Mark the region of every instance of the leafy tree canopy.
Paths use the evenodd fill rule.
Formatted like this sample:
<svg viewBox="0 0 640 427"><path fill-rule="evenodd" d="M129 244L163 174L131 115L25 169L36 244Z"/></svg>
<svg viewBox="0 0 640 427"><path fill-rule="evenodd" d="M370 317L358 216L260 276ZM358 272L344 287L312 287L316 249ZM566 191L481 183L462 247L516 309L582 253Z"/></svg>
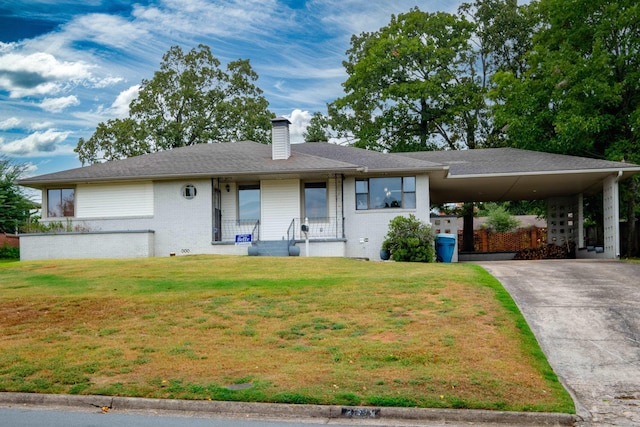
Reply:
<svg viewBox="0 0 640 427"><path fill-rule="evenodd" d="M93 135L87 140L81 137L75 150L83 164L123 158L142 154L201 143L212 143L245 140L269 143L272 113L268 109L268 103L260 88L255 85L258 77L248 60L239 60L228 63L226 70L221 69L219 60L213 56L209 47L205 45L200 45L185 54L179 46L171 47L163 57L160 68L151 80L142 80L139 96L130 103L129 118L115 119L99 124Z"/></svg>
<svg viewBox="0 0 640 427"><path fill-rule="evenodd" d="M329 125L328 120L326 116L319 112L315 112L312 117L310 122L306 130L303 134L304 140L306 142L329 142L329 136L328 129Z"/></svg>
<svg viewBox="0 0 640 427"><path fill-rule="evenodd" d="M354 137L356 146L380 150L401 151L412 151L432 149L439 147L438 136L454 149L458 143L458 136L449 129L453 126L455 116L468 109L469 100L476 92L476 82L467 78L469 64L473 56L469 42L473 27L471 23L460 17L442 12L434 13L423 12L416 8L406 13L391 17L390 24L373 33L363 33L351 38L351 47L347 52L348 59L343 62L349 77L343 85L346 95L329 105L329 113L332 118L334 127L342 132L342 136Z"/></svg>
<svg viewBox="0 0 640 427"><path fill-rule="evenodd" d="M0 156L0 232L8 232L12 233L22 228L29 217L29 210L34 207L34 203L29 200L22 192L20 188L16 183L24 171L24 165L16 165L6 158Z"/></svg>
<svg viewBox="0 0 640 427"><path fill-rule="evenodd" d="M640 163L640 155L637 149L640 132L640 38L640 6L636 0L541 0L537 5L541 25L533 40L533 47L527 58L527 69L521 76L506 70L495 76L497 87L493 94L496 102L495 119L507 134L509 145L528 149L616 160L625 159Z"/></svg>
<svg viewBox="0 0 640 427"><path fill-rule="evenodd" d="M492 75L499 69L522 71L524 54L528 51L534 22L530 6L518 6L515 0L478 0L461 5L458 14L422 12L416 7L407 13L391 17L391 23L375 32L353 36L344 65L349 78L344 82L345 96L328 105L331 128L337 131L339 137L351 139L356 146L371 149L393 151L413 151L439 149L476 148L500 144L499 132L493 126L488 95Z"/></svg>

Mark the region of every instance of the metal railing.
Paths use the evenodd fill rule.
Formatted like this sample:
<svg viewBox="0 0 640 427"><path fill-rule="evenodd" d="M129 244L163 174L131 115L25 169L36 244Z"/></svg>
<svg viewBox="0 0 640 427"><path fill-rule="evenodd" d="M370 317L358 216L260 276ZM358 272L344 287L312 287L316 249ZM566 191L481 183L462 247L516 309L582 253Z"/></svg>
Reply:
<svg viewBox="0 0 640 427"><path fill-rule="evenodd" d="M325 218L309 218L307 224L309 229L306 235L301 230L301 225L306 223L304 218L293 218L291 221L287 230L287 239L290 243L296 240L303 240L307 237L310 239L338 239L343 237L343 232L342 219L335 217L327 217ZM220 236L221 242L235 242L235 235L244 234L251 234L253 243L260 240L260 230L262 225L260 220L249 220L245 221L235 220L223 220L221 223L221 232Z"/></svg>
<svg viewBox="0 0 640 427"><path fill-rule="evenodd" d="M255 242L260 240L260 220L257 220L254 226L251 235L252 233L252 242Z"/></svg>
<svg viewBox="0 0 640 427"><path fill-rule="evenodd" d="M304 218L295 218L294 221L298 226L294 228L295 234L295 239L302 240L308 237L310 239L338 239L343 237L341 218L333 217L327 217L325 218L309 218L306 223ZM306 234L300 230L302 224L308 225L308 231Z"/></svg>
<svg viewBox="0 0 640 427"><path fill-rule="evenodd" d="M221 225L220 242L235 242L235 235L246 234L251 234L252 238L252 241L257 241L260 237L260 220L222 220Z"/></svg>
<svg viewBox="0 0 640 427"><path fill-rule="evenodd" d="M287 231L287 241L289 242L289 246L293 246L295 239L296 221L295 217L290 224Z"/></svg>

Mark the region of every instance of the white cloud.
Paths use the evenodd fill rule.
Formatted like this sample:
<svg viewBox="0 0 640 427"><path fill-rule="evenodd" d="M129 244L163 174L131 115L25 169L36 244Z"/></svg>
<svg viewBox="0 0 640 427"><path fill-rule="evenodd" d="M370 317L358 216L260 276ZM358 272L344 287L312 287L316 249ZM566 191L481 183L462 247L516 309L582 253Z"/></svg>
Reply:
<svg viewBox="0 0 640 427"><path fill-rule="evenodd" d="M46 128L50 128L55 125L52 123L54 122L46 121L44 122L35 122L31 124L30 128L34 130L44 129Z"/></svg>
<svg viewBox="0 0 640 427"><path fill-rule="evenodd" d="M15 156L27 157L45 154L69 154L73 152L73 148L69 146L61 146L60 143L64 141L71 133L70 131L58 131L50 129L44 132L35 132L24 138L1 144L0 147L0 153Z"/></svg>
<svg viewBox="0 0 640 427"><path fill-rule="evenodd" d="M130 102L138 96L140 85L134 85L119 94L116 99L111 106L109 110L115 115L119 117L126 117L129 113L129 106Z"/></svg>
<svg viewBox="0 0 640 427"><path fill-rule="evenodd" d="M214 2L203 0L165 0L148 6L135 6L133 12L137 22L144 24L149 31L156 32L160 30L166 33L173 31L184 34L208 35L226 37L233 35L259 42L252 37L259 34L265 35L271 32L274 27L286 25L286 17L279 17L277 12L281 9L275 0L239 0L220 2Z"/></svg>
<svg viewBox="0 0 640 427"><path fill-rule="evenodd" d="M299 109L294 109L290 115L285 115L284 117L288 118L291 123L290 128L289 126L291 143L300 143L304 142L304 138L303 134L306 130L311 120L312 114L307 111L303 111Z"/></svg>
<svg viewBox="0 0 640 427"><path fill-rule="evenodd" d="M105 77L107 78L91 80L93 81L93 87L95 88L99 88L99 89L108 87L123 81L125 80L121 77Z"/></svg>
<svg viewBox="0 0 640 427"><path fill-rule="evenodd" d="M71 106L76 106L80 104L80 102L76 96L71 95L71 96L56 98L46 98L41 102L39 106L46 111L54 113L58 113Z"/></svg>
<svg viewBox="0 0 640 427"><path fill-rule="evenodd" d="M101 14L95 13L77 17L69 23L63 26L64 37L72 40L87 41L91 41L104 46L112 47L123 49L134 42L145 38L147 32L139 26L120 16L114 15Z"/></svg>
<svg viewBox="0 0 640 427"><path fill-rule="evenodd" d="M12 99L26 96L56 93L66 84L70 82L78 82L91 76L90 70L92 66L81 61L72 62L68 61L59 61L51 54L43 52L29 54L11 53L0 56L0 88L8 91Z"/></svg>
<svg viewBox="0 0 640 427"><path fill-rule="evenodd" d="M0 122L0 130L6 130L16 128L21 122L21 120L15 117L11 117Z"/></svg>
<svg viewBox="0 0 640 427"><path fill-rule="evenodd" d="M34 176L37 170L38 170L38 166L32 162L25 162L20 165L23 167L23 172L21 176L21 178L25 178L29 177Z"/></svg>

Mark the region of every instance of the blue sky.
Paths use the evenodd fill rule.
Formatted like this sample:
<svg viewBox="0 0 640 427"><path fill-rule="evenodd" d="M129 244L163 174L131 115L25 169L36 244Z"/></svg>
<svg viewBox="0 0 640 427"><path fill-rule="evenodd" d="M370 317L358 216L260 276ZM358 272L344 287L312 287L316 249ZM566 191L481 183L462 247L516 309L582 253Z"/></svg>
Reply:
<svg viewBox="0 0 640 427"><path fill-rule="evenodd" d="M88 0L76 1L54 0L0 0L0 153L28 166L28 175L37 175L81 166L73 150L80 137L89 138L98 123L114 118L127 116L129 102L136 95L141 79L150 79L159 66L163 54L173 45L179 45L186 51L202 43L210 46L214 55L224 64L239 58L248 59L260 77L257 83L270 103L270 110L292 121L292 142L302 142L302 133L314 111L326 112L326 104L343 95L341 84L347 78L342 65L351 35L374 31L387 24L392 14L405 13L416 5L422 10L456 12L460 0L228 0L143 0L136 2L120 0Z"/></svg>

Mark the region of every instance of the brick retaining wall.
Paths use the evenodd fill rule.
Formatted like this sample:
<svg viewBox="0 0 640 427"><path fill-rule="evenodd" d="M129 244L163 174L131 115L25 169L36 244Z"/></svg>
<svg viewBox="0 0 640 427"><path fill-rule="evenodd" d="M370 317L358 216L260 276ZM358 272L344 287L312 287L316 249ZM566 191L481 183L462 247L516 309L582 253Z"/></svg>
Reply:
<svg viewBox="0 0 640 427"><path fill-rule="evenodd" d="M14 247L19 247L20 243L19 236L4 233L0 233L0 247L2 247L6 245Z"/></svg>

